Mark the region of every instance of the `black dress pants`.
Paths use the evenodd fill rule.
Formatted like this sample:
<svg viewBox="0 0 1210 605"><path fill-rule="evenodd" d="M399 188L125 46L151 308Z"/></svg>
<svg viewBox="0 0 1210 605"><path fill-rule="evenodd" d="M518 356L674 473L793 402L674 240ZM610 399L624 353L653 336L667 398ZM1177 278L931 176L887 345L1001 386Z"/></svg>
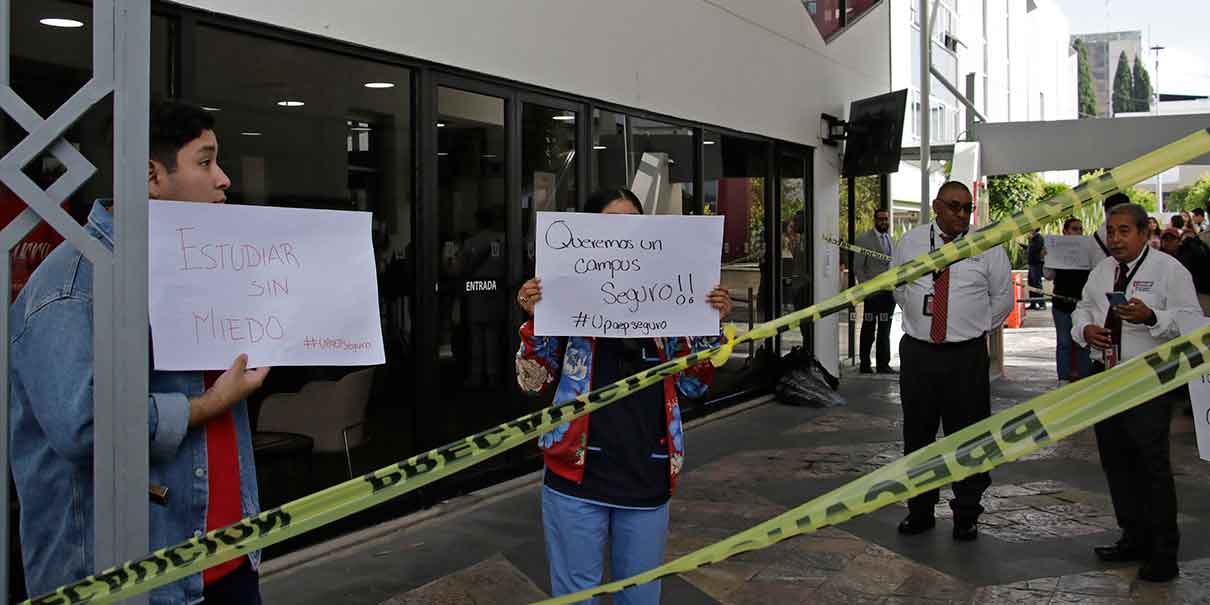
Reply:
<svg viewBox="0 0 1210 605"><path fill-rule="evenodd" d="M1117 521L1126 541L1142 547L1152 562L1175 563L1179 544L1179 531L1177 523L1177 503L1169 453L1171 399L1165 395L1095 424L1095 432L1102 466L1106 475Z"/></svg>
<svg viewBox="0 0 1210 605"><path fill-rule="evenodd" d="M881 292L870 296L864 301L864 315L860 337L860 362L862 368L870 368L870 349L877 339L876 358L877 368L888 368L890 363L890 334L895 303L892 292Z"/></svg>
<svg viewBox="0 0 1210 605"><path fill-rule="evenodd" d="M943 428L946 436L990 416L990 395L989 360L985 336L963 342L938 344L919 340L905 335L900 342L900 386L903 411L905 455L928 446L936 440L938 428ZM949 503L956 519L975 520L984 510L980 502L983 492L992 484L989 473L979 473L951 485L956 497ZM909 510L913 516L932 517L939 498L939 490L931 490L908 500Z"/></svg>

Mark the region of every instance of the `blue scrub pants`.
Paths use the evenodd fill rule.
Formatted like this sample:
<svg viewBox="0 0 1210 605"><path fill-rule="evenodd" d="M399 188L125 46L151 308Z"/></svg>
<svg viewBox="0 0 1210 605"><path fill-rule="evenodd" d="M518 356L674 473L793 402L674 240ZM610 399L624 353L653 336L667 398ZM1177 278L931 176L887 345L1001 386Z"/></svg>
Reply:
<svg viewBox="0 0 1210 605"><path fill-rule="evenodd" d="M649 570L662 564L669 520L668 503L654 509L636 509L615 507L570 497L543 486L542 497L542 514L546 549L551 578L552 596L561 596L598 585L602 582L607 545L612 579L622 579ZM655 581L631 588L614 595L615 605L659 605L661 582ZM587 605L596 601L581 601Z"/></svg>

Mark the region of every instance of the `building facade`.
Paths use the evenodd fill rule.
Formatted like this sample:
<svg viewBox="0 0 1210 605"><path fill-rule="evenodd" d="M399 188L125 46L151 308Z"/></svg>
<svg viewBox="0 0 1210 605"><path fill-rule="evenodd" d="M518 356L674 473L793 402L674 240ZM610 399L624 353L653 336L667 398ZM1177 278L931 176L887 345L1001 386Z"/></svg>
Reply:
<svg viewBox="0 0 1210 605"><path fill-rule="evenodd" d="M953 84L965 92L968 73L974 76L975 106L990 122L1035 121L1077 118L1076 57L1070 46L1069 22L1057 5L1049 0L940 0L933 30L931 51L933 65ZM920 145L920 62L918 0L894 0L890 3L891 35L892 89L910 89L903 143L906 148ZM933 77L929 93L929 125L931 145L944 145L965 139L967 109ZM891 193L898 214L912 215L919 210L920 170L918 162L902 162L898 173L892 176ZM944 158L934 160L930 169L931 191L944 182ZM1047 179L1073 182L1074 173L1046 174Z"/></svg>
<svg viewBox="0 0 1210 605"><path fill-rule="evenodd" d="M1131 63L1127 66L1132 68L1136 57L1146 61L1145 48L1142 31L1122 31L1114 32L1083 34L1070 36L1073 42L1077 39L1081 40L1087 51L1088 61L1092 74L1096 99L1096 117L1113 117L1117 112L1113 103L1113 80L1117 70L1119 61L1123 52Z"/></svg>
<svg viewBox="0 0 1210 605"><path fill-rule="evenodd" d="M231 203L372 212L387 365L374 368L277 368L252 405L254 429L268 436L337 431L305 441L275 441L258 455L267 507L552 404L525 399L515 385L513 361L522 316L512 294L533 272L535 210L578 210L593 189L635 186L640 166L655 159L663 172L660 187L639 192L654 212L724 215L723 280L738 304L729 319L743 330L839 291L839 253L819 236L838 234L839 154L820 140L820 114L844 115L851 100L891 91L891 0L692 0L388 2L357 0L339 6L323 0L193 0L152 3L151 87L153 96L182 99L214 112ZM49 115L89 79L91 67L91 7L75 0L13 0L12 87L42 115ZM737 352L706 400L684 404L691 415L760 387L761 357L805 345L835 372L839 359L836 316ZM82 221L94 198L108 197L113 143L104 136L109 117L100 109L65 133L101 170L66 206ZM541 463L526 447L475 470L484 482ZM346 407L349 427L307 427L306 405ZM51 183L63 169L50 157L26 169L39 184ZM13 121L5 120L2 141L9 150L25 135ZM48 18L76 22L71 28L48 25Z"/></svg>

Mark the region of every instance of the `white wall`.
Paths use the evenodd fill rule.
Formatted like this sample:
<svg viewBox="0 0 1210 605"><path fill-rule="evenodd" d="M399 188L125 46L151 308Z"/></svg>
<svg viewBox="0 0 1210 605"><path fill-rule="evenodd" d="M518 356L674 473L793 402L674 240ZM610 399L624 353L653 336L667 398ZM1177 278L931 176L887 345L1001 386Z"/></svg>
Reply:
<svg viewBox="0 0 1210 605"><path fill-rule="evenodd" d="M845 115L850 100L890 91L890 41L889 0L872 10L829 44L824 43L800 0L564 0L510 0L505 2L476 0L352 0L335 7L330 0L181 0L182 4L557 90L817 147L815 170L817 232L837 232L839 163L834 151L819 144L819 114ZM816 348L820 359L834 372L839 353L835 319L816 328ZM838 274L838 260L828 245L815 241L816 275ZM814 279L817 300L836 293L835 279Z"/></svg>

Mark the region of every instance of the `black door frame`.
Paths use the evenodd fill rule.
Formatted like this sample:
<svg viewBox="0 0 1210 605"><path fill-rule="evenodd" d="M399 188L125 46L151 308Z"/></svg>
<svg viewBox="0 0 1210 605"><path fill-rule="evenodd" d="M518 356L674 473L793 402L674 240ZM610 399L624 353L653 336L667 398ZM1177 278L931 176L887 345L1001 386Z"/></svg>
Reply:
<svg viewBox="0 0 1210 605"><path fill-rule="evenodd" d="M789 158L802 163L802 170L804 202L804 230L802 237L807 238L805 247L806 257L805 262L808 279L807 304L815 303L814 289L816 280L821 276L814 275L814 245L817 239L813 217L815 205L814 192L813 147L778 141L775 146L772 168L774 177L775 203L769 204L774 208L775 216L774 230L772 234L776 241L780 243L780 226L782 222L782 180L784 176L782 168L782 159ZM814 322L806 324L803 347L814 354ZM782 275L781 262L774 263L776 283L781 285ZM783 307L782 289L777 287L777 317ZM777 345L777 351L782 352L779 333Z"/></svg>

